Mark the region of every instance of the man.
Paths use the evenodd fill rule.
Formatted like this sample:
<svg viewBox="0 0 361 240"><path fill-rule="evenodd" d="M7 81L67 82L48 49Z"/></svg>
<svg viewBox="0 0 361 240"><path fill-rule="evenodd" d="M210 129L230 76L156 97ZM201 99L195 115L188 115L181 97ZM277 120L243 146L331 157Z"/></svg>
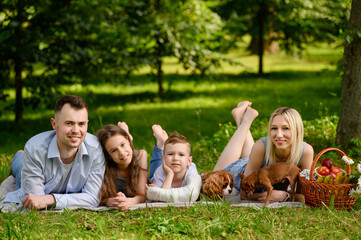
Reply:
<svg viewBox="0 0 361 240"><path fill-rule="evenodd" d="M37 209L51 208L58 209L80 207L97 207L99 204L99 193L103 180L105 168L104 157L102 149L95 136L91 134L87 134L88 120L88 109L86 104L79 96L67 95L60 98L55 105L55 109L54 118L51 118L51 123L54 130L41 133L33 137L26 143L24 152L20 151L17 153L12 161L12 170L15 177L17 185L20 188L14 192L8 193L3 203L22 203L25 208L38 210Z"/></svg>

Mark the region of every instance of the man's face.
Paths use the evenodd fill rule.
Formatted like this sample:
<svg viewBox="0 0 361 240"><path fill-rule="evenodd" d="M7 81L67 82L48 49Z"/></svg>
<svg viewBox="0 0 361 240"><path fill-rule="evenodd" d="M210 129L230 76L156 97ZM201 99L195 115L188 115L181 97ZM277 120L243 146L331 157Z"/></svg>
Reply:
<svg viewBox="0 0 361 240"><path fill-rule="evenodd" d="M78 147L84 140L86 136L88 124L88 113L86 108L80 109L79 110L72 108L70 104L65 104L60 112L56 113L54 118L51 119L51 121L53 128L56 132L58 145L60 150L70 150Z"/></svg>

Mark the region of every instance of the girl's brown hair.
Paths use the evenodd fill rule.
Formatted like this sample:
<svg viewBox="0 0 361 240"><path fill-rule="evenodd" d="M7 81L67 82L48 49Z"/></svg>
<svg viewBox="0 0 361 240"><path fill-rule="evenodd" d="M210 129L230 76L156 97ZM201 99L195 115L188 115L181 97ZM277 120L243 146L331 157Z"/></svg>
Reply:
<svg viewBox="0 0 361 240"><path fill-rule="evenodd" d="M135 185L137 187L139 170L146 170L141 168L136 158L134 150L133 144L127 132L123 129L115 125L110 124L106 125L97 132L97 136L100 143L102 147L105 158L106 169L105 171L103 184L100 191L100 204L104 206L106 199L117 196L117 193L114 181L115 181L117 175L118 167L117 163L112 160L105 147L106 141L110 138L117 135L121 135L128 140L133 153L131 161L128 167L128 175L126 180L127 184L127 194L130 196L136 196Z"/></svg>

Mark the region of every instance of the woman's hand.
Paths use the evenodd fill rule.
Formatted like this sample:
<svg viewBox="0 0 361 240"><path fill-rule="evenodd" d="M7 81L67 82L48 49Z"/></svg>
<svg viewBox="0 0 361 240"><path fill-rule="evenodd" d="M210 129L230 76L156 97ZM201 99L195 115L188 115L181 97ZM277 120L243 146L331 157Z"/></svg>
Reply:
<svg viewBox="0 0 361 240"><path fill-rule="evenodd" d="M273 190L270 198L269 203L278 202L283 202L288 197L288 193L284 191L274 190ZM252 200L256 201L265 202L267 197L267 192L259 193L255 193L252 195L248 197L245 196L245 192L243 191L241 191L241 199L244 200Z"/></svg>

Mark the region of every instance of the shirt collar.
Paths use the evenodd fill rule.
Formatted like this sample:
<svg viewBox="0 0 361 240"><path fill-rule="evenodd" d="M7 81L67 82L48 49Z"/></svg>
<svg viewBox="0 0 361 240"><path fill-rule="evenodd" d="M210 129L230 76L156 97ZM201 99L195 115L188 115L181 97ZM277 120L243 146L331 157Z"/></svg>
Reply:
<svg viewBox="0 0 361 240"><path fill-rule="evenodd" d="M56 133L50 143L48 150L48 158L57 158L61 159L58 147ZM76 155L79 156L88 155L88 151L84 142L84 140L80 145L78 151Z"/></svg>

